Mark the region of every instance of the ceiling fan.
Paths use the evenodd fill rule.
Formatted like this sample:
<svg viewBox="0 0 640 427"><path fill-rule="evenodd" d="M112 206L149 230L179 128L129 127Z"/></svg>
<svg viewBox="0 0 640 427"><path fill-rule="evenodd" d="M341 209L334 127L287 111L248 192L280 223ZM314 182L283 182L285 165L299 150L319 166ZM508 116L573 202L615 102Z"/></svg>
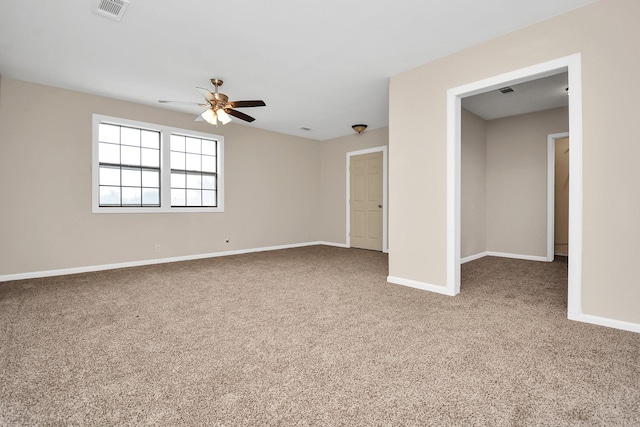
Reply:
<svg viewBox="0 0 640 427"><path fill-rule="evenodd" d="M235 101L230 102L228 96L218 91L219 87L224 83L221 79L213 78L209 80L214 89L214 93L205 88L197 87L195 88L205 96L206 103L200 103L160 100L157 102L164 103L178 103L192 105L208 108L196 118L196 121L204 120L213 125L217 125L219 120L223 125L232 121L231 116L248 122L252 122L256 119L233 108L257 107L266 106L265 102L261 100Z"/></svg>

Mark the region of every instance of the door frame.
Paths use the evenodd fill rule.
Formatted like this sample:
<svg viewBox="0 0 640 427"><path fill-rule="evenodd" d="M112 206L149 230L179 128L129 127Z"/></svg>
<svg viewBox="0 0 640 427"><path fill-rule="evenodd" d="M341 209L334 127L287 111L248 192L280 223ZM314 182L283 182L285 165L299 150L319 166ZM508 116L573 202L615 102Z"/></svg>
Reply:
<svg viewBox="0 0 640 427"><path fill-rule="evenodd" d="M582 129L582 98L581 53L571 55L453 88L447 90L447 176L447 293L454 296L460 292L460 229L461 207L461 102L462 98L520 83L568 71L568 81L570 89L569 104L570 162L569 230L568 307L568 319L579 320L583 317L582 306L582 238L583 220L582 144L583 140Z"/></svg>
<svg viewBox="0 0 640 427"><path fill-rule="evenodd" d="M568 132L549 134L547 138L547 258L546 256L548 262L552 262L555 257L555 249L554 245L555 241L555 144L556 140L570 137Z"/></svg>
<svg viewBox="0 0 640 427"><path fill-rule="evenodd" d="M382 252L388 253L388 238L387 234L388 226L388 175L387 146L380 146L366 149L348 152L346 154L346 213L346 243L347 247L351 247L350 236L350 221L351 217L350 202L351 176L350 178L350 165L351 157L366 154L378 152L382 152L383 170L382 182L383 186L383 200L382 237Z"/></svg>

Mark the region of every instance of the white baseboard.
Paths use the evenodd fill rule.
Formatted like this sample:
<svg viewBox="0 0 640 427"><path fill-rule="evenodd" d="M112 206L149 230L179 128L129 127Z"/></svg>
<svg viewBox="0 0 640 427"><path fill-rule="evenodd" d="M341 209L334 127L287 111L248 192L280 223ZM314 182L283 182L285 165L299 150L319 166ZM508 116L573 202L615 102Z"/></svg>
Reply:
<svg viewBox="0 0 640 427"><path fill-rule="evenodd" d="M568 313L568 319L580 322L592 324L638 333L640 333L640 324L623 321L596 316L585 314Z"/></svg>
<svg viewBox="0 0 640 427"><path fill-rule="evenodd" d="M489 253L485 251L486 252L483 252L465 257L460 259L461 264L462 264L478 259L482 258L488 255Z"/></svg>
<svg viewBox="0 0 640 427"><path fill-rule="evenodd" d="M487 251L487 255L490 256L518 259L524 260L535 261L547 262L546 256L538 256L528 255L516 254L497 252Z"/></svg>
<svg viewBox="0 0 640 427"><path fill-rule="evenodd" d="M491 256L507 258L516 259L545 262L548 262L546 256L539 256L516 254L506 253L489 251L485 251L480 253L468 256L461 259L461 264L485 257L486 256Z"/></svg>
<svg viewBox="0 0 640 427"><path fill-rule="evenodd" d="M122 268L141 266L200 259L243 254L301 247L321 245L340 247L348 248L348 245L329 242L318 241L316 242L310 242L284 245L228 251L173 257L107 264L50 270L21 273L4 275L0 275L0 282L65 275Z"/></svg>
<svg viewBox="0 0 640 427"><path fill-rule="evenodd" d="M317 245L323 245L336 247L343 248L350 248L350 246L344 243L338 243L332 242L321 241L317 242L313 242L312 244Z"/></svg>
<svg viewBox="0 0 640 427"><path fill-rule="evenodd" d="M456 294L446 287L426 283L407 279L400 278L392 276L387 276L387 282L391 283L410 287L418 289L437 293L450 296L454 296Z"/></svg>

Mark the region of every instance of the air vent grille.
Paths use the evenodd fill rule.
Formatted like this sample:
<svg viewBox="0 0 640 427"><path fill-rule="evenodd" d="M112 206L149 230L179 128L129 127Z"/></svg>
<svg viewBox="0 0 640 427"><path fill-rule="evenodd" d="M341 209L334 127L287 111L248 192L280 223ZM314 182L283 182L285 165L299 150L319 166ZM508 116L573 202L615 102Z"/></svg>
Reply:
<svg viewBox="0 0 640 427"><path fill-rule="evenodd" d="M113 20L117 21L121 20L129 4L129 0L97 0L96 8L94 11L95 13Z"/></svg>

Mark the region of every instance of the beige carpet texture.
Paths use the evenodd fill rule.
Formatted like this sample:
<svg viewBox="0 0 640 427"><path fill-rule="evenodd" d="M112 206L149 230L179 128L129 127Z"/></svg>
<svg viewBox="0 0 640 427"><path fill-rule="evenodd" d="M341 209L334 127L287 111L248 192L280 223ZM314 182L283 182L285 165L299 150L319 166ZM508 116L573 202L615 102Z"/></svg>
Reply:
<svg viewBox="0 0 640 427"><path fill-rule="evenodd" d="M451 297L387 283L388 257L380 252L320 246L284 250L64 276L0 283L0 426L56 425L280 426L640 426L640 334L570 321L566 319L567 260L547 263L487 257L462 265L462 293Z"/></svg>

